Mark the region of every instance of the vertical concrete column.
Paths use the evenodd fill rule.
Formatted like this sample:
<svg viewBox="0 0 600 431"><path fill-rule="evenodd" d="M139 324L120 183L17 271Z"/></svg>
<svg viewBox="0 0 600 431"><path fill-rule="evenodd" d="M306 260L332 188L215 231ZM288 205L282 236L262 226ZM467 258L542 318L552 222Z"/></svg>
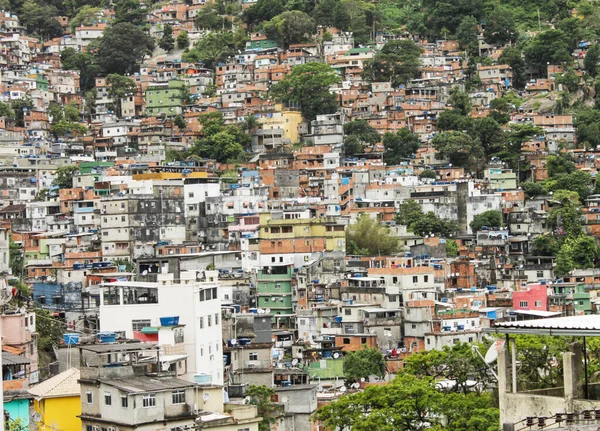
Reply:
<svg viewBox="0 0 600 431"><path fill-rule="evenodd" d="M564 393L565 399L568 403L573 400L582 398L582 378L583 374L582 367L582 347L580 343L574 343L570 345L570 351L563 353L563 369L564 373L563 377L564 383Z"/></svg>
<svg viewBox="0 0 600 431"><path fill-rule="evenodd" d="M506 410L505 406L507 393L510 392L511 373L510 368L510 355L508 349L508 344L505 345L498 353L498 357L497 361L498 367L498 392L499 400L500 420L500 424L504 423L503 417Z"/></svg>

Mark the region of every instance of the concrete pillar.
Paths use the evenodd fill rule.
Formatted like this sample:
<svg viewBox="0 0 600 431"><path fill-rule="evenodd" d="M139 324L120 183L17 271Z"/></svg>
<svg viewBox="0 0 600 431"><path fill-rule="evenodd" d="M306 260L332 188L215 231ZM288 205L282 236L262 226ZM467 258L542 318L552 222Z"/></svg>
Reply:
<svg viewBox="0 0 600 431"><path fill-rule="evenodd" d="M570 351L563 353L563 367L564 373L563 377L564 383L564 393L565 399L568 403L574 399L581 399L583 395L582 390L582 381L583 375L582 362L583 358L582 351L582 347L580 343L574 343L570 345Z"/></svg>
<svg viewBox="0 0 600 431"><path fill-rule="evenodd" d="M511 378L510 363L510 354L508 350L508 342L498 353L498 357L497 361L498 367L498 391L499 401L500 419L500 423L503 424L503 420L505 409L505 399L508 393L510 393Z"/></svg>

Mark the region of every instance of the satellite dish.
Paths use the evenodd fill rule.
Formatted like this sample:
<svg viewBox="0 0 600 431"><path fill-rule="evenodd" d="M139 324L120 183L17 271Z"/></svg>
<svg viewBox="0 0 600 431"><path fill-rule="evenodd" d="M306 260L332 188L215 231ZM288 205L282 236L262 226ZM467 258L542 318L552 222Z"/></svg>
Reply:
<svg viewBox="0 0 600 431"><path fill-rule="evenodd" d="M148 273L147 269L146 271L145 269L142 273L143 276L146 276Z"/></svg>
<svg viewBox="0 0 600 431"><path fill-rule="evenodd" d="M496 342L491 345L486 354L484 358L485 363L489 365L493 363L497 360L499 351L504 348L505 342L505 340L497 340Z"/></svg>
<svg viewBox="0 0 600 431"><path fill-rule="evenodd" d="M265 314L269 314L271 311L271 309L269 308L267 308L264 310Z"/></svg>
<svg viewBox="0 0 600 431"><path fill-rule="evenodd" d="M163 362L162 361L161 366L162 371L166 371L165 372L169 370L170 364L167 362Z"/></svg>
<svg viewBox="0 0 600 431"><path fill-rule="evenodd" d="M339 390L340 392L345 393L347 389L345 386L341 386Z"/></svg>
<svg viewBox="0 0 600 431"><path fill-rule="evenodd" d="M230 342L231 345L233 346L237 345L238 342L237 339L231 339Z"/></svg>
<svg viewBox="0 0 600 431"><path fill-rule="evenodd" d="M206 392L204 392L203 395L203 400L206 401L210 398L210 393Z"/></svg>
<svg viewBox="0 0 600 431"><path fill-rule="evenodd" d="M359 389L360 388L360 384L357 382L355 383L354 383L350 386L355 389Z"/></svg>
<svg viewBox="0 0 600 431"><path fill-rule="evenodd" d="M338 359L340 356L341 355L337 352L336 351L333 355L334 360L335 359Z"/></svg>
<svg viewBox="0 0 600 431"><path fill-rule="evenodd" d="M289 401L288 397L283 397L281 401L284 403L287 403Z"/></svg>
<svg viewBox="0 0 600 431"><path fill-rule="evenodd" d="M41 414L37 413L34 413L32 416L32 417L34 420L34 422L40 422L42 418Z"/></svg>
<svg viewBox="0 0 600 431"><path fill-rule="evenodd" d="M365 378L363 376L360 380L361 382L365 382Z"/></svg>
<svg viewBox="0 0 600 431"><path fill-rule="evenodd" d="M298 359L296 358L295 357L292 361L292 365L295 366L298 364Z"/></svg>

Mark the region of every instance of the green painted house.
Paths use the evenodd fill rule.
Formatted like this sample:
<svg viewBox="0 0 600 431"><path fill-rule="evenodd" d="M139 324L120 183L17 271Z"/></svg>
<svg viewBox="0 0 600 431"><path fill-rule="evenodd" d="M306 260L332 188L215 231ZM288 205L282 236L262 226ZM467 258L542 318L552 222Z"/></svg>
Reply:
<svg viewBox="0 0 600 431"><path fill-rule="evenodd" d="M150 116L155 116L163 114L169 117L181 114L187 97L187 92L185 82L181 80L172 80L167 83L157 83L148 87L146 91L146 114Z"/></svg>

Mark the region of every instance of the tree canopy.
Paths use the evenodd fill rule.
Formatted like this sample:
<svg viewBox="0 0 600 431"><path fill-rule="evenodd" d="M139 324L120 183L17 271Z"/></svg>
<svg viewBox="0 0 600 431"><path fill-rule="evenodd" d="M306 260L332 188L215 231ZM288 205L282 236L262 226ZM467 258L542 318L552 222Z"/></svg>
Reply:
<svg viewBox="0 0 600 431"><path fill-rule="evenodd" d="M356 221L348 226L346 232L346 245L347 253L351 255L368 255L372 256L379 255L388 255L398 250L399 244L399 238L392 235L389 229L367 215L360 215Z"/></svg>
<svg viewBox="0 0 600 431"><path fill-rule="evenodd" d="M344 357L344 362L343 367L346 384L349 385L362 379L368 380L369 376L383 377L385 369L385 361L383 356L376 348L364 348L353 352L347 352Z"/></svg>
<svg viewBox="0 0 600 431"><path fill-rule="evenodd" d="M102 70L105 74L115 74L124 75L131 74L138 71L141 63L147 55L151 53L154 48L154 40L138 27L128 22L120 22L105 29L103 36L100 41L97 52L97 61Z"/></svg>
<svg viewBox="0 0 600 431"><path fill-rule="evenodd" d="M303 116L309 121L315 119L317 115L334 113L338 110L337 96L329 91L330 87L334 84L338 83L340 79L336 72L328 64L317 62L313 62L296 66L292 68L290 73L283 79L272 87L272 91L275 97L288 104L296 104L300 106Z"/></svg>

